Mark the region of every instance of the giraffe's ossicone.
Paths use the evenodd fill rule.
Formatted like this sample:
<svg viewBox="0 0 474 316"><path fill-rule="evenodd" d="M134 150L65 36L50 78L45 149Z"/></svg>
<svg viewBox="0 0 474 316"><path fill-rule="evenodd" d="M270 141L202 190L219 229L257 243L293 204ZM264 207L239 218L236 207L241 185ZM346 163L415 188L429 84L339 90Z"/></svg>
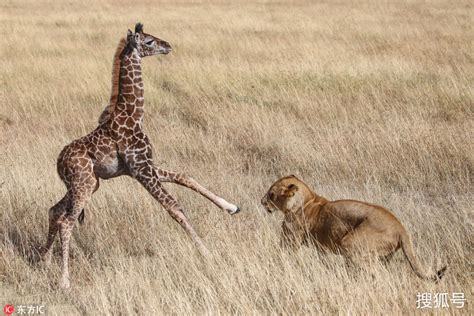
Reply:
<svg viewBox="0 0 474 316"><path fill-rule="evenodd" d="M143 25L139 23L135 27L135 32L128 30L126 38L121 39L114 56L112 76L112 91L110 101L100 117L98 126L94 131L64 147L57 160L57 172L67 188L65 196L49 210L49 232L43 255L48 263L51 259L51 250L56 234L60 234L62 253L62 275L60 286L66 288L70 286L68 265L69 253L69 244L73 227L78 218L84 219L84 207L99 186L99 179L107 179L125 175L132 177L139 181L149 192L189 234L203 255L208 255L208 251L184 214L181 206L162 186L162 182L171 182L188 187L201 194L231 214L237 213L239 208L216 195L185 174L164 170L153 164L151 144L143 129L144 103L144 88L141 67L143 57L172 52L168 42L143 32Z"/></svg>

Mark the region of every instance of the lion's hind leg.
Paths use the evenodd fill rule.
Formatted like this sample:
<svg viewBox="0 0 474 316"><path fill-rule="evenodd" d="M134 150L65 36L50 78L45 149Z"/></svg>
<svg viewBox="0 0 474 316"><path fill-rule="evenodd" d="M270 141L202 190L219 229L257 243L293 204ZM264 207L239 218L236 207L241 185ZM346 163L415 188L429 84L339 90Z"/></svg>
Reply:
<svg viewBox="0 0 474 316"><path fill-rule="evenodd" d="M362 224L352 231L345 235L341 241L341 252L345 257L347 270L355 271L355 275L359 277L368 276L372 281L376 281L378 279L375 267L379 266L383 262L383 258L389 258L395 253L399 246L397 238L393 238L390 233L375 229L367 225Z"/></svg>
<svg viewBox="0 0 474 316"><path fill-rule="evenodd" d="M378 258L376 259L385 258L389 260L399 247L399 241L396 235L392 234L389 232L379 230L368 225L362 224L344 236L341 241L341 249L344 254L354 259L359 259Z"/></svg>
<svg viewBox="0 0 474 316"><path fill-rule="evenodd" d="M396 250L393 251L387 255L383 256L380 256L379 258L382 263L386 265L387 264L390 262L396 252Z"/></svg>

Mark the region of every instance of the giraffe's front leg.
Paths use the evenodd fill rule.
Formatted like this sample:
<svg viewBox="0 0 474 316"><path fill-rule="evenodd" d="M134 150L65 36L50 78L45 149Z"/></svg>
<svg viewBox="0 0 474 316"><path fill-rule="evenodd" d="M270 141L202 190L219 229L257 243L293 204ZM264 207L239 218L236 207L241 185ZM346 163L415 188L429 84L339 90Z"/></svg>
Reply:
<svg viewBox="0 0 474 316"><path fill-rule="evenodd" d="M162 169L156 166L153 166L159 176L159 180L162 182L170 182L178 184L189 188L199 193L211 201L220 208L227 211L228 213L232 215L240 212L240 208L233 204L228 202L224 199L218 196L201 185L197 181L183 173L178 173Z"/></svg>
<svg viewBox="0 0 474 316"><path fill-rule="evenodd" d="M153 165L148 164L135 171L134 176L149 192L166 210L174 220L180 224L190 236L195 243L202 255L206 257L210 257L210 253L194 229L185 215L182 208L179 204L166 190L161 184L157 173Z"/></svg>

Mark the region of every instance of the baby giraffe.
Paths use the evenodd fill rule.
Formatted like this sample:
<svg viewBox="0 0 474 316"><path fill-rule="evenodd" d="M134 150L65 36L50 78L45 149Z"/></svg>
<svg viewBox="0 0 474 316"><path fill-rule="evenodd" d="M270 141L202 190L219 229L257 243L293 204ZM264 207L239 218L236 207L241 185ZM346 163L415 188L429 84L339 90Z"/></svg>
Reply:
<svg viewBox="0 0 474 316"><path fill-rule="evenodd" d="M59 287L68 288L70 284L68 265L69 253L69 244L73 227L78 219L81 223L84 218L84 207L99 186L99 178L106 179L127 175L139 181L148 191L185 230L196 244L201 253L207 257L208 250L189 222L177 200L167 192L161 183L170 182L187 187L203 195L219 207L231 214L239 212L239 208L213 193L185 174L165 170L153 164L152 147L143 129L144 107L144 88L141 67L142 59L147 56L171 53L170 43L143 32L143 25L139 23L135 25L135 32L128 30L126 38L121 39L114 55L112 78L112 91L109 105L105 109L99 119L99 126L89 134L72 142L62 150L57 161L58 174L66 186L67 192L63 198L49 210L49 231L46 245L43 251L43 256L47 262L51 262L51 249L56 235L59 231L62 251L62 275Z"/></svg>

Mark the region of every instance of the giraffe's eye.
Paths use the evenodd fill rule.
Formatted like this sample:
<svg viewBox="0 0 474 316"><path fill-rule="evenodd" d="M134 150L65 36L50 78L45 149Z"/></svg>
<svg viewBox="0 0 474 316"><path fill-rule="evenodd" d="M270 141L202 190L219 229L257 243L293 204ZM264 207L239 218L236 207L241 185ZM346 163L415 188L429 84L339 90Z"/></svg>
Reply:
<svg viewBox="0 0 474 316"><path fill-rule="evenodd" d="M151 46L153 44L154 40L148 40L145 44L149 46Z"/></svg>

